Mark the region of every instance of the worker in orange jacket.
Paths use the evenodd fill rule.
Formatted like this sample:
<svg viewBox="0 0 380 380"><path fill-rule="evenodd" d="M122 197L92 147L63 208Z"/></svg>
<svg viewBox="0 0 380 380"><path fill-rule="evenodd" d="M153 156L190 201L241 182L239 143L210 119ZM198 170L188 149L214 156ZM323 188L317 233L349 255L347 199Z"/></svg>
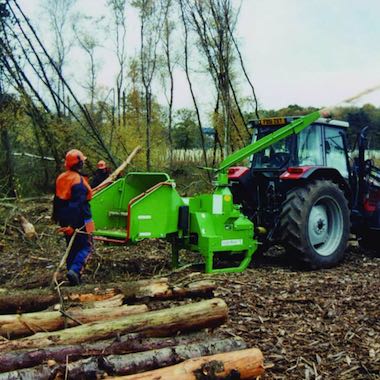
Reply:
<svg viewBox="0 0 380 380"><path fill-rule="evenodd" d="M65 159L65 166L67 170L63 173L59 175L56 181L56 188L53 206L53 219L61 226L60 231L65 234L67 244L68 245L75 230L79 230L75 237L66 261L67 269L67 277L71 285L79 285L81 281L81 274L85 264L92 250L93 245L91 233L95 230L89 202L92 197L92 191L86 179L81 173L86 158L81 151L74 149L67 152Z"/></svg>

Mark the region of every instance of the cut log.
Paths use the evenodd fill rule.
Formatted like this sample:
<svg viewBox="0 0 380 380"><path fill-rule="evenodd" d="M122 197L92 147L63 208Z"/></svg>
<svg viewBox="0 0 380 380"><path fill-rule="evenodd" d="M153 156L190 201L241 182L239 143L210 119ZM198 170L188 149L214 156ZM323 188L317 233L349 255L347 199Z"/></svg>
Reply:
<svg viewBox="0 0 380 380"><path fill-rule="evenodd" d="M61 289L65 299L71 302L84 303L94 303L103 301L107 301L119 295L120 293L119 289L105 287L101 288L97 287L92 287L88 292L84 291L80 292L76 291L71 291L68 289Z"/></svg>
<svg viewBox="0 0 380 380"><path fill-rule="evenodd" d="M153 369L160 368L178 363L190 358L198 357L204 355L210 355L222 352L227 352L245 348L245 343L241 340L236 340L228 339L226 340L216 340L201 344L185 345L132 354L107 357L91 358L70 363L66 366L63 365L55 369L55 377L60 373L62 377L67 373L67 379L89 378L95 376L99 378L106 373L113 375L133 374Z"/></svg>
<svg viewBox="0 0 380 380"><path fill-rule="evenodd" d="M105 373L98 368L97 362L91 359L81 360L82 368L77 371L73 368L73 376L66 376L65 370L65 366L56 363L52 361L49 362L50 365L42 365L31 368L21 369L3 373L0 374L0 380L30 380L73 379L96 379L104 377Z"/></svg>
<svg viewBox="0 0 380 380"><path fill-rule="evenodd" d="M37 367L31 368L12 371L0 374L0 380L48 380L55 377L51 376L54 375L53 369L47 366L41 366Z"/></svg>
<svg viewBox="0 0 380 380"><path fill-rule="evenodd" d="M126 283L116 288L120 290L124 295L127 302L129 302L141 299L150 298L161 300L179 299L200 297L205 298L209 298L213 296L213 292L216 288L216 284L214 282L206 280L193 282L184 287L179 287L170 285L167 278L161 278L163 279L151 280L142 280L132 284Z"/></svg>
<svg viewBox="0 0 380 380"><path fill-rule="evenodd" d="M51 306L60 302L58 292L47 289L30 289L32 290L18 291L15 292L11 291L4 292L0 294L0 314L19 313L23 313L44 310ZM104 288L100 289L92 286L92 292L90 293L83 292L79 293L79 289L70 290L70 288L62 288L61 291L65 301L81 303L84 302L94 302L109 299L120 293L120 291L114 288Z"/></svg>
<svg viewBox="0 0 380 380"><path fill-rule="evenodd" d="M182 363L167 367L143 373L118 377L113 377L110 379L127 380L171 380L175 379L188 380L233 379L248 380L252 380L264 373L263 355L259 349L255 348L219 354L192 359L187 360Z"/></svg>
<svg viewBox="0 0 380 380"><path fill-rule="evenodd" d="M77 344L87 342L100 340L131 332L142 332L150 335L159 336L165 336L174 335L180 331L186 331L197 330L208 327L215 327L226 321L228 310L226 303L220 299L213 299L176 307L165 309L119 318L115 320L102 322L95 322L55 332L42 333L38 333L31 336L13 341L0 342L0 351L6 351L32 348L63 344Z"/></svg>
<svg viewBox="0 0 380 380"><path fill-rule="evenodd" d="M34 290L12 292L11 290L4 292L0 294L0 313L3 314L14 313L18 313L43 310L54 304L58 303L60 301L57 292L45 291L38 290L32 289Z"/></svg>
<svg viewBox="0 0 380 380"><path fill-rule="evenodd" d="M47 347L28 351L14 351L0 354L0 372L14 371L19 369L37 366L49 360L53 360L58 363L65 363L67 357L73 361L92 356L123 354L152 350L179 345L188 344L208 339L208 335L203 332L201 333L197 332L183 336L167 337L163 338L147 337L141 334L133 333L119 337L115 339L104 340L93 343Z"/></svg>
<svg viewBox="0 0 380 380"><path fill-rule="evenodd" d="M245 342L241 339L219 339L213 338L201 343L196 343L165 348L143 352L124 355L113 355L101 357L98 360L99 368L110 375L123 375L139 373L176 364L192 358L244 349L246 348ZM75 364L73 362L69 368L70 374L70 368L75 368L77 372L80 367L79 363Z"/></svg>
<svg viewBox="0 0 380 380"><path fill-rule="evenodd" d="M216 287L215 283L208 281L200 281L194 282L184 287L178 287L170 285L167 278L162 279L146 280L142 280L117 284L107 284L100 286L89 285L77 287L61 288L61 292L66 300L76 302L91 302L98 301L110 298L118 294L123 294L125 298L126 302L139 301L143 301L146 299L156 299L161 300L178 299L194 297L211 298ZM23 291L10 291L0 294L0 314L21 313L43 310L54 304L59 303L59 297L56 291L52 291L49 289L34 289Z"/></svg>
<svg viewBox="0 0 380 380"><path fill-rule="evenodd" d="M81 302L81 307L84 308L108 308L117 307L121 306L124 302L124 295L120 294L118 294L114 296L113 297L102 300L98 300L93 302L88 301L84 302Z"/></svg>
<svg viewBox="0 0 380 380"><path fill-rule="evenodd" d="M96 321L105 320L109 320L139 313L143 313L148 311L147 305L133 305L129 306L125 306L106 308L95 308L87 309L73 308L66 310L64 315L59 311L39 312L23 314L0 315L0 335L8 339L35 334L35 333L45 331L54 331L62 329L66 326L71 327Z"/></svg>
<svg viewBox="0 0 380 380"><path fill-rule="evenodd" d="M58 378L79 379L99 378L105 374L114 375L134 374L152 369L160 368L178 363L191 358L242 349L246 347L245 343L239 339L234 340L232 339L219 340L213 339L206 343L186 345L182 345L173 347L125 355L102 357L93 357L72 362L67 365L63 364L59 364L52 360L48 360L48 363L53 363L49 366L43 365L28 369L16 370L6 373L0 374L0 379L8 379L12 378L21 379L29 378L40 379Z"/></svg>

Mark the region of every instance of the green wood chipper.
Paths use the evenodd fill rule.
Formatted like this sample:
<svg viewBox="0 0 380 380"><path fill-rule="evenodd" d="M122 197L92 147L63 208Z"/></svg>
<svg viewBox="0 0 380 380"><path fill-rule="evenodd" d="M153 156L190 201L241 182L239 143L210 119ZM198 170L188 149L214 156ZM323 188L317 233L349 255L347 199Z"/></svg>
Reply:
<svg viewBox="0 0 380 380"><path fill-rule="evenodd" d="M239 162L261 151L293 134L297 134L314 122L320 117L320 112L315 112L297 119L227 157L214 171L216 176L214 193L197 195L190 197L182 197L177 193L175 181L164 173L129 173L97 193L91 201L91 208L96 226L95 239L116 243L135 243L141 240L156 238L167 239L172 245L172 263L175 268L179 265L179 251L183 249L199 252L204 257L206 273L231 272L239 272L246 269L259 245L255 235L254 223L241 210L241 205L234 202L229 183L228 170ZM214 268L214 259L216 255L229 256L240 261L238 265L221 268Z"/></svg>

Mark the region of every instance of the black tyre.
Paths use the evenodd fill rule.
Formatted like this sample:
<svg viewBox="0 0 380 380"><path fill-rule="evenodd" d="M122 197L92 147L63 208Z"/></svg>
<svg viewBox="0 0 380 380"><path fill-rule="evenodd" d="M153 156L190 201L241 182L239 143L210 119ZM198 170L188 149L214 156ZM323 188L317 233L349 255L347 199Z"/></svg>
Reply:
<svg viewBox="0 0 380 380"><path fill-rule="evenodd" d="M302 187L296 188L288 193L282 207L280 218L280 231L281 239L286 247L294 252L296 257L304 261L313 269L333 267L343 259L350 231L350 214L346 197L337 184L327 180L316 180Z"/></svg>

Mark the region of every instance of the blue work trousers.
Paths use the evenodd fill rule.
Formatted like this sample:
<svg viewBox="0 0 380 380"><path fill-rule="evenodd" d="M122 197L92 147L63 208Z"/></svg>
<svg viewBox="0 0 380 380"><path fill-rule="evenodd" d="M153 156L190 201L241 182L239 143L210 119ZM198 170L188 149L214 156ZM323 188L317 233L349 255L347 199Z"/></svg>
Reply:
<svg viewBox="0 0 380 380"><path fill-rule="evenodd" d="M74 241L66 260L67 271L72 270L80 275L90 254L92 253L93 247L93 241L92 236L85 234L79 233L75 236ZM71 236L66 236L66 243L69 244Z"/></svg>

